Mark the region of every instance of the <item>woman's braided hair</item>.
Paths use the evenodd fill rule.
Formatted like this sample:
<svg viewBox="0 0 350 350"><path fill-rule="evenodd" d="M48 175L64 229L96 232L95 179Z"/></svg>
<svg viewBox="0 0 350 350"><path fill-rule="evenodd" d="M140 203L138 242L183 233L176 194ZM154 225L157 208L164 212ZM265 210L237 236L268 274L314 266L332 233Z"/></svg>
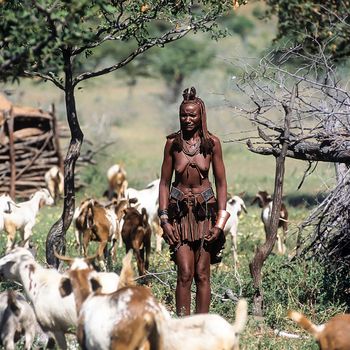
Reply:
<svg viewBox="0 0 350 350"><path fill-rule="evenodd" d="M202 99L196 96L196 89L193 87L187 88L183 91L183 100L180 106L180 112L183 105L191 103L194 104L199 105L200 109L201 121L201 128L200 132L201 142L200 150L205 156L211 153L214 146L213 141L207 128L206 113L205 105ZM179 132L174 135L169 135L169 137L173 136L175 139L173 145L176 149L180 151L182 150L182 146L181 133Z"/></svg>

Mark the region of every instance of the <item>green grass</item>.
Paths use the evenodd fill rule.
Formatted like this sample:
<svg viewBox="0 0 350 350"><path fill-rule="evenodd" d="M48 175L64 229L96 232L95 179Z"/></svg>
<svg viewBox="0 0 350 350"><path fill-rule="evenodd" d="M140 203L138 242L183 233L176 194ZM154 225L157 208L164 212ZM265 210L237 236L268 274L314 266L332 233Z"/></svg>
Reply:
<svg viewBox="0 0 350 350"><path fill-rule="evenodd" d="M226 290L231 289L236 296L246 297L249 303L250 313L248 325L242 337L242 349L318 349L310 337L299 339L289 339L277 336L273 331L278 330L306 336L307 335L286 318L286 312L290 307L306 313L317 323L323 322L335 313L343 311L347 308L329 294L324 277L327 273L314 261L304 262L300 264L290 264L287 257L282 257L272 254L267 261L263 269L264 278L263 285L265 296L264 317L263 321L258 321L251 316L252 294L253 294L251 277L249 273L249 263L253 257L256 246L262 243L264 239L264 233L262 224L260 220L260 208L248 206L248 213L241 217L238 240L238 249L239 263L238 270L234 270L231 254L231 238L227 237L222 264L212 267L212 298L211 311L220 314L230 321L234 322L235 305L232 301L223 299ZM163 245L162 253L151 252L150 272L156 275L151 280L151 288L156 297L165 304L168 310L175 313L175 301L174 297L176 282L176 271L175 266L170 260L170 256L167 246ZM57 207L44 207L39 213L34 231L33 241L38 250L38 261L45 263L45 242L47 233L51 226L59 217L61 212L60 202ZM303 207L290 208L291 219L290 226L296 225L306 214L308 210ZM66 235L68 249L67 254L77 256L72 227ZM118 273L121 268L121 260L125 253L123 248L118 250L116 264L110 268ZM296 238L294 234L287 239L288 254L292 254ZM5 239L2 235L0 242L0 251L4 250ZM0 289L4 289L13 285L3 282ZM91 244L90 249L91 254L96 250L96 244Z"/></svg>

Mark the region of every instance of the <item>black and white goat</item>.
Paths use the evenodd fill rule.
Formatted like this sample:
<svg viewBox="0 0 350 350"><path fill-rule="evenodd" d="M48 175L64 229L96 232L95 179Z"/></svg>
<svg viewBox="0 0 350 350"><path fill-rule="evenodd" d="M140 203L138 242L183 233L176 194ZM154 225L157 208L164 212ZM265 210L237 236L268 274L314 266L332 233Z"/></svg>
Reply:
<svg viewBox="0 0 350 350"><path fill-rule="evenodd" d="M252 202L252 204L258 202L260 208L262 208L261 217L264 227L266 238L269 234L270 230L270 223L272 208L272 197L265 191L259 191ZM285 241L286 235L288 228L288 212L286 207L283 201L281 204L280 217L278 225L278 228L282 228L283 232L282 236L277 232L277 245L278 253L282 255L285 254L286 250Z"/></svg>

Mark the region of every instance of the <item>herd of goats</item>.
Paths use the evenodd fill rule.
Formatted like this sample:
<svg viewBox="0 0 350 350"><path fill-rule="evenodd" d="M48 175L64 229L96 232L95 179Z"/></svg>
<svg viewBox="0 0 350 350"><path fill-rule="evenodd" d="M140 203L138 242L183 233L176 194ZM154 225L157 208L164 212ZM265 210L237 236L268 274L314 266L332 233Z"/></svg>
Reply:
<svg viewBox="0 0 350 350"><path fill-rule="evenodd" d="M29 201L17 203L6 194L0 195L0 230L7 234L6 252L0 259L0 280L15 281L23 287L24 295L16 290L8 289L0 293L0 344L7 350L15 349L15 343L22 339L25 349L31 349L35 338L39 347L67 349L66 335L75 331L81 349L119 349L123 350L152 349L177 350L183 348L194 350L235 350L239 349L239 336L244 330L247 319L247 303L244 298L237 302L235 321L233 325L220 316L213 314L200 314L177 318L172 317L164 306L155 298L147 285L136 285L131 263L132 255L136 258L139 276L145 276L148 270L152 231L156 238L156 250L161 250L162 241L157 210L159 179L152 182L144 189L138 190L128 187L126 170L116 163L107 171L108 187L106 194L108 203L89 198L82 201L75 211L74 218L75 239L81 258L62 256L55 252L57 258L69 265L65 272L43 266L36 261L35 254L28 248L38 211L44 205L53 205L63 192L63 176L58 167L51 168L45 176L47 188L38 190ZM350 315L337 315L324 325L316 326L303 315L291 310L289 317L314 336L321 350L350 350ZM231 195L227 202L227 209L231 215L225 229L232 237L233 261L237 264L237 232L240 213L247 210L243 198ZM269 220L272 208L272 198L264 191L259 191L254 200L261 208L261 218L267 235L269 228ZM115 259L116 245L124 243L127 253L124 258L120 275L106 271L106 259L109 255ZM284 240L288 222L288 213L284 203L281 209L279 225L284 232L277 237L277 249L280 254L286 253ZM88 256L89 241L98 241L98 251L92 256ZM20 243L16 243L16 231L21 235ZM96 259L99 267L97 272L94 263Z"/></svg>

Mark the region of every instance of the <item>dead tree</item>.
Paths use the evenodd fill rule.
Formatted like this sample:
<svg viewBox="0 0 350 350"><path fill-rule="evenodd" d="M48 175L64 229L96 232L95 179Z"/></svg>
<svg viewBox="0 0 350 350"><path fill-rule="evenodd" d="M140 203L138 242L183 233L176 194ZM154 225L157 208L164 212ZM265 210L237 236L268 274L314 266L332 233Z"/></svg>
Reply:
<svg viewBox="0 0 350 350"><path fill-rule="evenodd" d="M259 316L263 316L263 292L261 287L262 277L261 272L264 262L270 254L276 241L278 227L280 218L280 214L282 202L284 176L285 170L285 160L288 144L291 114L292 114L292 108L295 97L295 89L288 107L285 103L283 107L285 111L285 120L283 132L281 136L282 141L280 152L276 158L276 163L275 180L273 201L269 229L267 232L265 243L261 246L257 247L255 255L249 266L253 281L254 290L253 311L254 315Z"/></svg>
<svg viewBox="0 0 350 350"><path fill-rule="evenodd" d="M349 266L350 262L350 216L349 212L350 200L350 95L347 88L347 76L337 74L337 67L324 55L324 47L319 46L319 55L309 55L301 50L301 46L291 48L271 52L262 58L257 66L242 64L244 71L236 86L249 98L239 107L235 106L235 111L249 120L256 130L247 130L246 137L231 140L237 142L246 142L248 149L252 152L262 155L282 156L285 148L285 156L308 162L308 169L305 173L299 188L308 174L313 162L333 162L337 169L335 177L337 184L325 200L300 227L298 241L301 253L311 252L325 260L331 259L335 264ZM295 85L295 100L291 108L290 131L286 133L286 128L279 116L283 110L283 105L292 98ZM303 236L305 227L311 225L314 229L310 235Z"/></svg>

